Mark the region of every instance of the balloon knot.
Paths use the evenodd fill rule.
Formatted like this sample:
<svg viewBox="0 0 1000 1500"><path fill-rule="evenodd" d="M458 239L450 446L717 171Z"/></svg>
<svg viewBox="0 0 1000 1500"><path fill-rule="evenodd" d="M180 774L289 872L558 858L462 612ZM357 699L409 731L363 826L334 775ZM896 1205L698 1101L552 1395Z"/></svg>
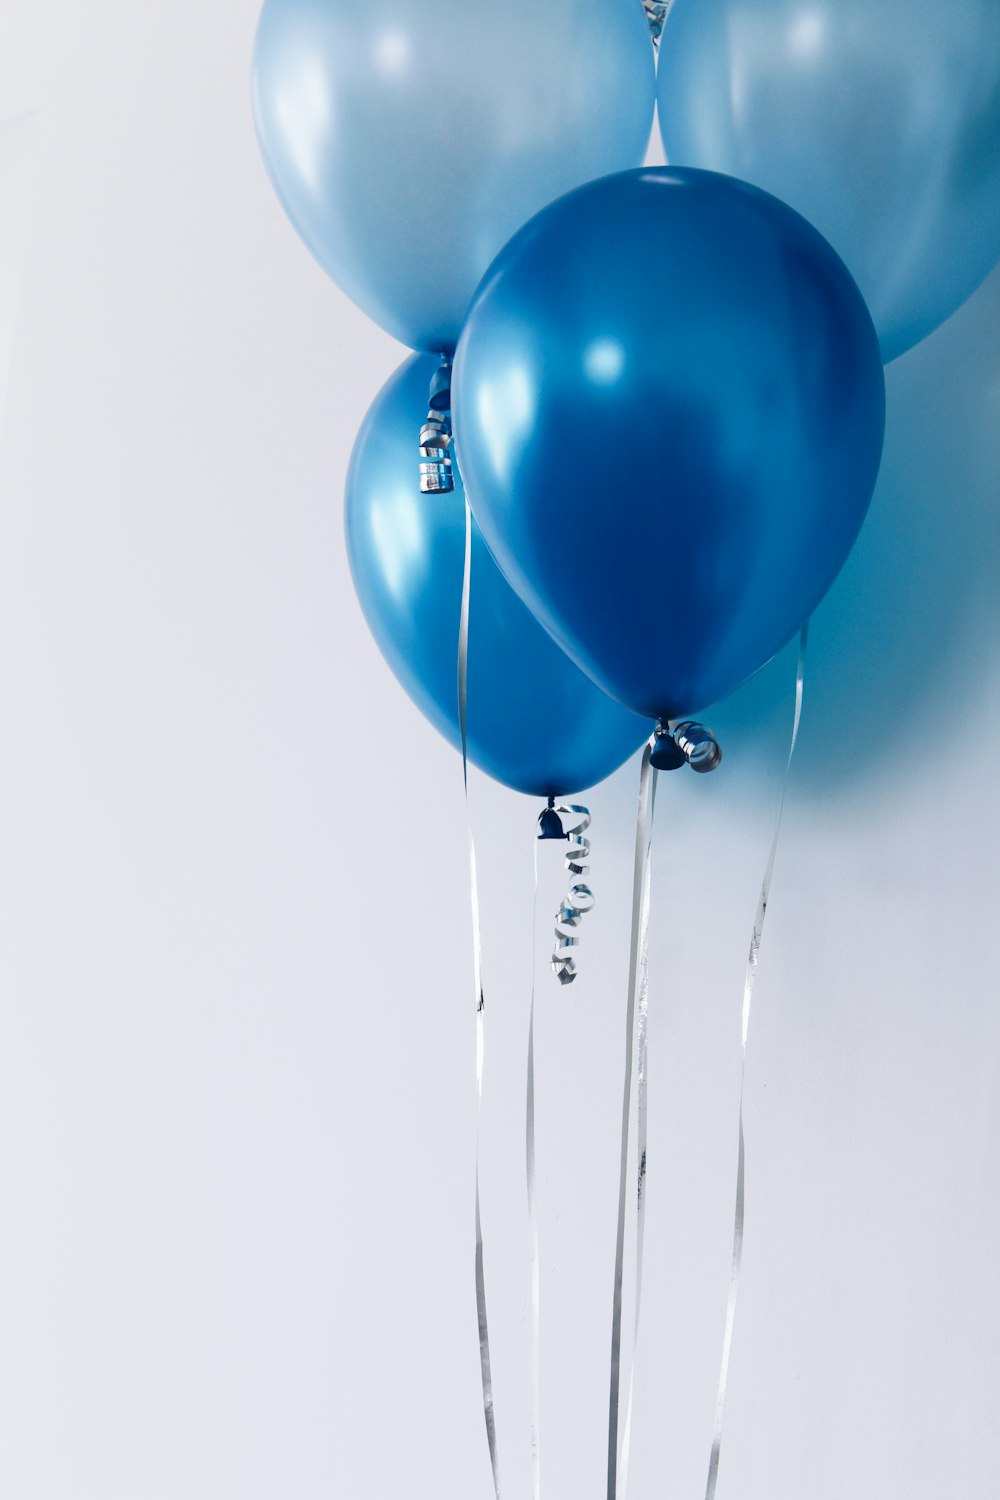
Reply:
<svg viewBox="0 0 1000 1500"><path fill-rule="evenodd" d="M694 721L686 720L670 723L659 720L651 742L650 764L658 770L675 770L687 765L700 774L706 774L718 768L722 758L721 748L711 731Z"/></svg>
<svg viewBox="0 0 1000 1500"><path fill-rule="evenodd" d="M671 0L643 0L644 7L654 47L658 47Z"/></svg>
<svg viewBox="0 0 1000 1500"><path fill-rule="evenodd" d="M567 837L559 814L554 805L554 799L550 798L547 805L538 816L538 827L539 831L537 836L539 840L562 840Z"/></svg>

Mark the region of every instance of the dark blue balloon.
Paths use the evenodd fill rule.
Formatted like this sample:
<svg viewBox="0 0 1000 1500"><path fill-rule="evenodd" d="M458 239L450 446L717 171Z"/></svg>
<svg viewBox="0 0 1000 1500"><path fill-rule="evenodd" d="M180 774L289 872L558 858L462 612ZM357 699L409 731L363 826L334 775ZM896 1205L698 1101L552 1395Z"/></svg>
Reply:
<svg viewBox="0 0 1000 1500"><path fill-rule="evenodd" d="M452 494L422 495L419 490L417 437L427 411L428 386L438 361L420 356L407 361L383 388L364 421L351 458L346 490L346 535L352 574L364 614L379 647L402 686L434 726L457 748L460 744L457 708L457 650L465 550L465 497L460 487ZM611 701L579 671L538 624L503 579L474 526L471 584L468 683L468 745L470 759L497 780L528 794L557 795L591 786L615 770L649 736L652 725Z"/></svg>
<svg viewBox="0 0 1000 1500"><path fill-rule="evenodd" d="M865 515L880 463L884 418L883 374L875 330L857 288L838 256L806 221L772 196L716 173L664 168L620 173L570 193L532 219L497 256L474 301L456 356L452 397L458 458L483 535L506 576L558 642L601 687L638 713L676 717L702 709L734 689L774 654L808 617L843 565Z"/></svg>

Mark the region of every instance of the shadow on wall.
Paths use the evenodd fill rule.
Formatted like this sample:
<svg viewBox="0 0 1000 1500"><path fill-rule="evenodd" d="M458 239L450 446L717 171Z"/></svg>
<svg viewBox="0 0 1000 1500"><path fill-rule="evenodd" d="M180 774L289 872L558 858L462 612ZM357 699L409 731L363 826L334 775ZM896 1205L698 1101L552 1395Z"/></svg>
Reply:
<svg viewBox="0 0 1000 1500"><path fill-rule="evenodd" d="M823 794L858 778L872 778L931 752L930 730L941 713L949 714L954 730L974 733L996 648L1000 579L1000 268L947 324L887 369L887 432L881 476L865 526L845 569L814 618L810 633L801 757L794 777L800 793ZM749 773L764 755L773 760L774 734L790 723L797 647L793 644L727 702L705 715L726 747Z"/></svg>

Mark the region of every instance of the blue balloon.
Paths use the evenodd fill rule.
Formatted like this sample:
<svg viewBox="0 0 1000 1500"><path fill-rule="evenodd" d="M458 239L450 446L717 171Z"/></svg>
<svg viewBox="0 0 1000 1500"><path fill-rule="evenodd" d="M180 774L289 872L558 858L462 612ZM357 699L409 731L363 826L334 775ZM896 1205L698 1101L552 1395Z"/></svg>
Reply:
<svg viewBox="0 0 1000 1500"><path fill-rule="evenodd" d="M901 354L937 327L971 295L1000 257L1000 4L992 0L676 0L663 34L658 85L660 125L668 161L730 173L774 193L808 218L832 243L853 273L872 313L886 362Z"/></svg>
<svg viewBox="0 0 1000 1500"><path fill-rule="evenodd" d="M424 495L419 492L417 436L427 410L428 382L437 365L433 358L413 357L385 385L367 415L353 451L346 490L346 534L352 574L365 617L379 647L402 686L434 726L457 748L460 744L457 705L457 650L465 550L465 499L460 487L450 494ZM474 525L470 603L467 722L469 759L497 780L520 791L547 796L585 789L612 773L649 735L653 726L611 701L580 672L541 628L502 577Z"/></svg>
<svg viewBox="0 0 1000 1500"><path fill-rule="evenodd" d="M400 0L264 0L253 60L253 107L260 146L273 184L295 228L326 271L367 314L405 344L431 352L453 349L472 294L489 263L516 229L552 199L587 180L642 162L652 130L655 92L654 53L639 0Z"/></svg>
<svg viewBox="0 0 1000 1500"><path fill-rule="evenodd" d="M717 174L664 167L617 174L571 193L536 216L500 254L480 288L456 353L452 393L458 459L484 538L510 582L554 637L604 690L640 714L676 717L699 710L731 691L770 658L803 623L839 572L863 521L879 468L884 422L884 380L875 331L860 294L838 256L807 222L769 194Z"/></svg>

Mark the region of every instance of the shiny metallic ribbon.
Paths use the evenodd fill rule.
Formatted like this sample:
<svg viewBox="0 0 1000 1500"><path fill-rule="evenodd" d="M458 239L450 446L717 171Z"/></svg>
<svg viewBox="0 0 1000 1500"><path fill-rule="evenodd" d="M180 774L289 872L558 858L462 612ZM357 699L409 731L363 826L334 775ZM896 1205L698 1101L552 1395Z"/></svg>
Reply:
<svg viewBox="0 0 1000 1500"><path fill-rule="evenodd" d="M717 769L722 759L722 751L712 732L693 720L670 722L670 734L692 769L699 774L709 773Z"/></svg>
<svg viewBox="0 0 1000 1500"><path fill-rule="evenodd" d="M631 1425L633 1377L630 1372L625 1438L619 1459L622 1299L625 1230L628 1194L628 1158L633 1070L636 1047L636 1013L638 1009L639 1092L638 1096L636 1278L635 1330L637 1335L640 1302L644 1224L644 1195L646 1164L646 1045L648 1008L647 987L651 848L657 772L650 762L653 740L645 748L641 760L633 873L633 892L621 1124L619 1189L613 1298L609 1402L607 1500L618 1500L619 1492L624 1498Z"/></svg>
<svg viewBox="0 0 1000 1500"><path fill-rule="evenodd" d="M759 897L746 967L741 1023L741 1059L737 1172L730 1280L710 1459L704 1500L714 1500L717 1486L736 1311L741 1276L745 1209L745 1156L744 1103L747 1049L753 990L779 840L790 770L796 746L801 719L808 634L808 621L801 631L797 668L793 722L773 835Z"/></svg>
<svg viewBox="0 0 1000 1500"><path fill-rule="evenodd" d="M647 1166L647 1051L648 1029L648 940L652 859L651 852L655 808L656 772L655 766L652 770L649 806L649 825L646 840L641 908L638 926L637 1035L636 1049L637 1083L636 1097L637 1117L636 1227L635 1252L635 1290L632 1358L630 1363L624 1432L621 1450L619 1484L623 1500L626 1493L630 1452L634 1394L635 1364L640 1322L643 1270L645 1210L645 1189ZM633 913L633 933L637 930Z"/></svg>
<svg viewBox="0 0 1000 1500"><path fill-rule="evenodd" d="M467 735L467 693L469 622L471 585L472 537L471 509L466 501L465 554L458 648L458 710L467 816L476 1008L476 1068L477 1090L475 1136L475 1278L484 1416L496 1500L501 1499L484 1266L480 1184L480 1146L485 1048L485 1003L482 983L480 918L476 850L469 805Z"/></svg>
<svg viewBox="0 0 1000 1500"><path fill-rule="evenodd" d="M654 48L658 47L665 22L672 0L643 0L644 8L649 26Z"/></svg>
<svg viewBox="0 0 1000 1500"><path fill-rule="evenodd" d="M647 812L641 771L630 953L630 989L634 987L637 1022L635 1041L637 1137L635 1264L635 1287L632 1358L630 1362L624 1431L621 1445L616 1487L622 1500L626 1494L634 1402L635 1364L638 1345L642 1297L647 1159L648 961L648 940L651 878L651 846L653 830L658 752L662 750L663 736L668 734L694 771L704 774L719 768L723 752L711 731L695 721L674 721L668 728L660 722L647 747L651 773ZM627 1137L621 1163L620 1184L627 1180ZM616 1291L620 1300L621 1285L616 1267ZM617 1426L617 1411L612 1418Z"/></svg>
<svg viewBox="0 0 1000 1500"><path fill-rule="evenodd" d="M582 805L566 804L554 808L563 824L564 832L570 846L565 856L566 869L574 878L556 914L555 943L550 965L562 986L572 983L578 973L575 959L567 951L579 945L576 930L582 919L594 906L595 900L592 890L581 878L588 873L591 845L585 834L591 823L590 811Z"/></svg>
<svg viewBox="0 0 1000 1500"><path fill-rule="evenodd" d="M452 450L453 440L450 405L451 362L447 355L441 355L441 362L430 383L428 415L420 431L419 440L421 459L419 466L419 486L421 494L452 493L455 489Z"/></svg>
<svg viewBox="0 0 1000 1500"><path fill-rule="evenodd" d="M538 836L533 837L534 863L532 973L527 1052L525 1134L526 1181L531 1263L530 1356L530 1432L533 1500L540 1500L541 1489L540 1480L540 1271L536 1181L535 1132L534 1042L535 1034L535 972L536 956L534 942L537 929L539 879L538 855Z"/></svg>
<svg viewBox="0 0 1000 1500"><path fill-rule="evenodd" d="M535 1144L535 1066L534 1062L536 954L533 941L532 973L527 1050L525 1136L526 1180L531 1262L530 1373L530 1433L533 1500L540 1500L540 1287ZM559 837L550 827L557 819L571 845L564 858L568 869L576 878L587 873L591 844L584 836L591 821L588 808L578 805L555 806L551 798L539 821L540 830L533 838L533 936L537 934L539 880L538 843ZM571 982L577 973L574 959L561 956L562 950L577 944L577 938L560 930L562 925L576 926L581 918L593 905L593 892L575 879L557 914L556 945L550 965L563 984Z"/></svg>

